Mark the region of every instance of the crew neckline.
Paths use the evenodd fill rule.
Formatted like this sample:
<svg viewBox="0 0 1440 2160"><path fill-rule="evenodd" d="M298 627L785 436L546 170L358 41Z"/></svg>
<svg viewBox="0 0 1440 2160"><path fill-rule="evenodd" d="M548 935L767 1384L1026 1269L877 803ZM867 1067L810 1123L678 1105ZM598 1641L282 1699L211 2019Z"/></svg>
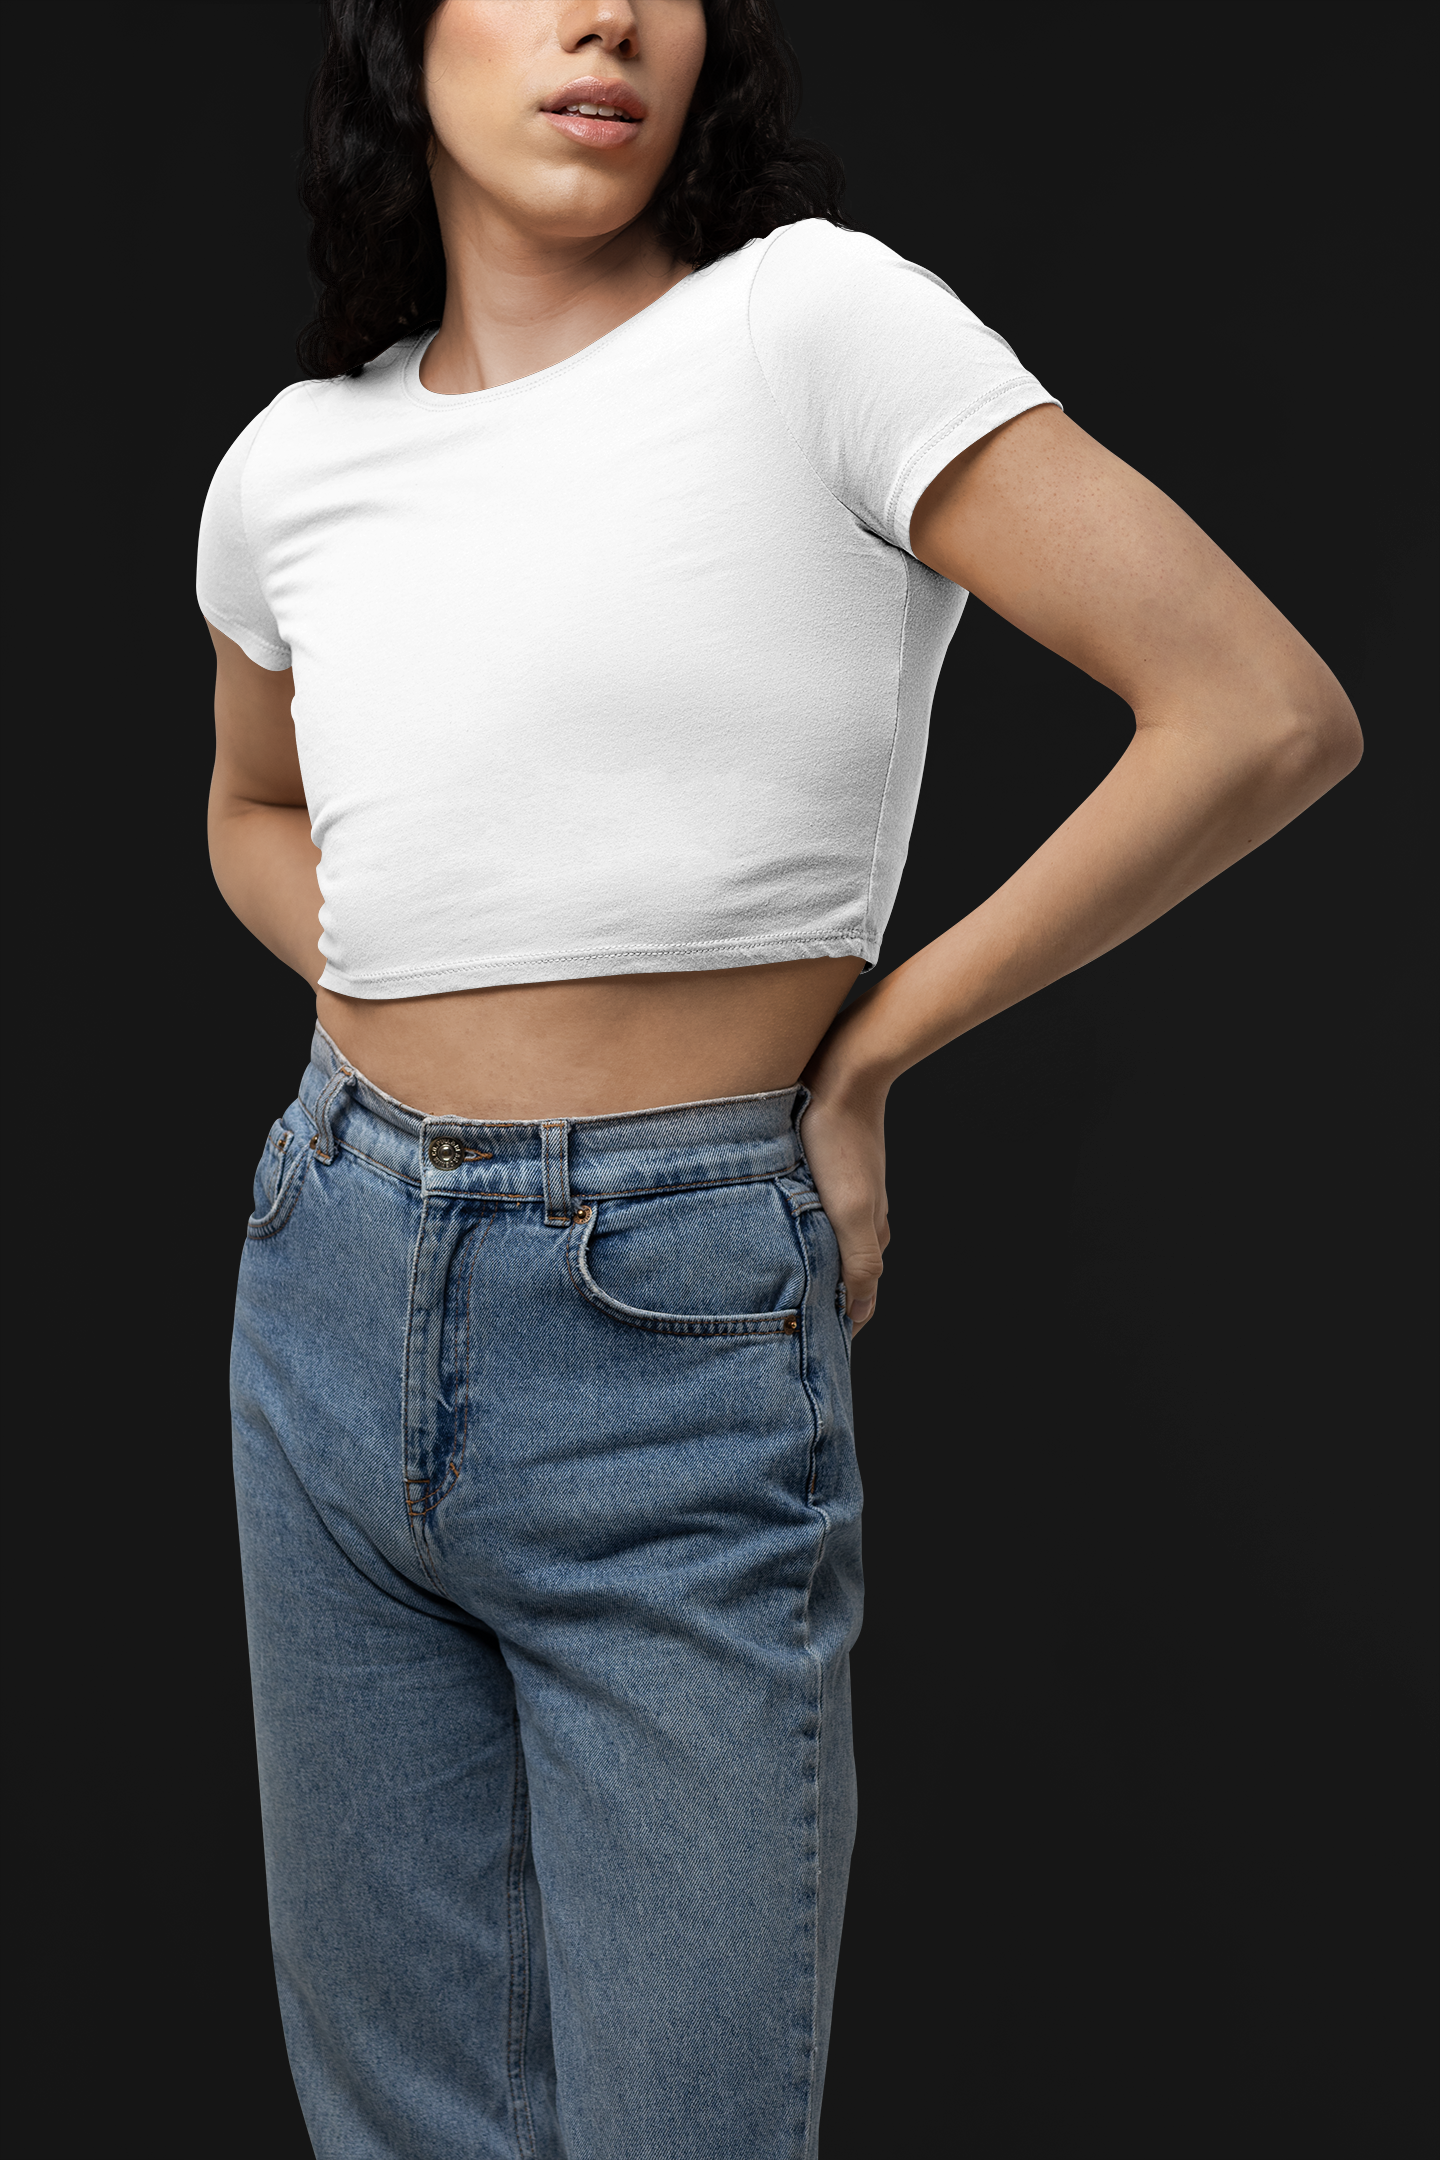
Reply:
<svg viewBox="0 0 1440 2160"><path fill-rule="evenodd" d="M412 346L402 369L402 387L409 401L430 410L463 410L533 389L585 361L618 338L653 318L661 310L724 263L732 262L754 245L753 241L716 262L686 274L677 283L603 335L562 360L501 385L460 393L437 393L427 388L420 379L420 366L426 351L439 329L423 334Z"/></svg>

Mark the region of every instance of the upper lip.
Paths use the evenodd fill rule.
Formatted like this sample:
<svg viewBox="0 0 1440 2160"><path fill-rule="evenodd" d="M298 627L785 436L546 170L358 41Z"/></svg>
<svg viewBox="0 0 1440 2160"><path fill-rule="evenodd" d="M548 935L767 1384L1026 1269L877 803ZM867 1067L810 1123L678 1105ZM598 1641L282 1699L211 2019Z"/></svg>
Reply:
<svg viewBox="0 0 1440 2160"><path fill-rule="evenodd" d="M645 117L646 108L643 102L624 80L612 79L581 78L571 82L544 100L539 110L558 113L568 106L583 103L607 105L638 121Z"/></svg>

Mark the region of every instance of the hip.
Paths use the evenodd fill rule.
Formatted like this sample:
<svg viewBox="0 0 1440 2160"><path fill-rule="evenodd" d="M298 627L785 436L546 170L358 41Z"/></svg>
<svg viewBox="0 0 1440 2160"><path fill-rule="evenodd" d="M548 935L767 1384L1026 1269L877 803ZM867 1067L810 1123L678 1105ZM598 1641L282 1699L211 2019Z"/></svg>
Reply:
<svg viewBox="0 0 1440 2160"><path fill-rule="evenodd" d="M297 1100L273 1128L260 1164L239 1289L235 1357L237 1434L260 1425L278 1438L313 1502L344 1542L373 1542L425 1589L481 1605L499 1626L526 1596L594 1593L598 1570L646 1568L683 1548L690 1596L712 1564L719 1582L744 1554L777 1588L799 1587L832 1516L859 1517L837 1242L808 1171L798 1131L805 1090L794 1087L617 1116L513 1120L426 1116L381 1093L320 1032Z"/></svg>

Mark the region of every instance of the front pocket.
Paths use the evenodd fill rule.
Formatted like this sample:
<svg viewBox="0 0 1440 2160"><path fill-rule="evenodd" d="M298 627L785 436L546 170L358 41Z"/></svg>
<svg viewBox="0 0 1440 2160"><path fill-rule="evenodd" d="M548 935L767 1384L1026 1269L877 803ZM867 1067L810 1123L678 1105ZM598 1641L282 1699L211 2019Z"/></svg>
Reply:
<svg viewBox="0 0 1440 2160"><path fill-rule="evenodd" d="M628 1326L662 1334L748 1337L797 1335L806 1286L805 1258L786 1202L772 1182L764 1182L593 1203L581 1209L567 1239L566 1262L573 1286L591 1307Z"/></svg>
<svg viewBox="0 0 1440 2160"><path fill-rule="evenodd" d="M298 1130L279 1121L273 1126L255 1176L255 1209L247 1225L247 1239L262 1239L275 1236L287 1223L299 1198L312 1154Z"/></svg>

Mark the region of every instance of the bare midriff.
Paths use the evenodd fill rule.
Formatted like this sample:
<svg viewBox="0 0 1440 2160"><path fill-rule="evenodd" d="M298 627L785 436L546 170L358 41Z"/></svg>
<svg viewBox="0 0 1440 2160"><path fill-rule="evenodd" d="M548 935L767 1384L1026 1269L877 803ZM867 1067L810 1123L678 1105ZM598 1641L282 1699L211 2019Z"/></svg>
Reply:
<svg viewBox="0 0 1440 2160"><path fill-rule="evenodd" d="M433 1114L497 1121L605 1115L782 1088L796 1083L861 969L859 958L821 958L714 971L633 975L485 988L438 996L369 1001L317 991L317 1017L344 1056L383 1091L414 1108Z"/></svg>

